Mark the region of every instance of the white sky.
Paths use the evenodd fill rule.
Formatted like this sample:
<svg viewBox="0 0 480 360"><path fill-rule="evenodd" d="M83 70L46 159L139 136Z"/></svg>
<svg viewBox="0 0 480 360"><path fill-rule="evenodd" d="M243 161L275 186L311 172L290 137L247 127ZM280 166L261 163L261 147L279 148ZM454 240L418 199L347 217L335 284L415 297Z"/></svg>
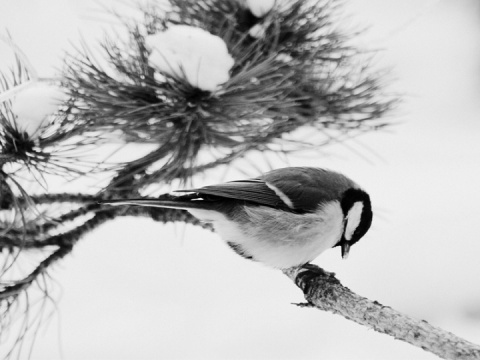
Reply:
<svg viewBox="0 0 480 360"><path fill-rule="evenodd" d="M355 0L345 4L352 22L372 26L360 43L371 48L382 48L381 64L393 66L394 91L405 94L405 101L394 118L399 124L388 131L362 137L360 141L348 144L354 151L341 145L330 148L330 157L291 158L291 164L327 167L343 172L362 185L372 195L376 216L373 227L361 243L353 248L348 261L342 261L338 250L327 251L315 263L337 274L344 284L360 294L449 330L474 342L480 343L480 234L479 210L480 198L480 109L479 105L480 57L480 5L476 0L412 1ZM143 219L120 219L97 229L79 243L73 254L56 266L53 275L63 289L57 313L46 330L39 332L33 359L73 359L435 359L432 355L359 326L337 316L290 305L303 300L300 291L281 273L244 260L227 249L214 234L180 226L166 226ZM103 16L91 11L95 1L67 0L0 0L0 30L8 29L41 76L53 76L63 50L82 33L85 39L92 39L104 23L93 21Z"/></svg>

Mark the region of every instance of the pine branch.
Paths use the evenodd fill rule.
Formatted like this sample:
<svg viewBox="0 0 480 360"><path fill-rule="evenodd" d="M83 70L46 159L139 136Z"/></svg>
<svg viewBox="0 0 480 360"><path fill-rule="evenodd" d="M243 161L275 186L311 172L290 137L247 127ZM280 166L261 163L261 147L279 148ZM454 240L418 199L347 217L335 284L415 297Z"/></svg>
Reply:
<svg viewBox="0 0 480 360"><path fill-rule="evenodd" d="M469 342L451 333L431 325L427 321L413 319L387 306L360 296L343 286L335 276L314 265L309 264L305 267L288 269L283 272L303 291L308 304L305 305L340 315L359 324L373 329L378 332L392 336L396 339L406 342L430 352L444 359L480 359L480 346Z"/></svg>
<svg viewBox="0 0 480 360"><path fill-rule="evenodd" d="M0 288L0 301L8 298L13 297L26 290L55 263L73 250L76 243L81 238L87 233L105 222L118 216L144 216L149 217L156 221L164 223L173 222L181 222L185 224L190 224L207 229L213 230L212 225L201 222L186 211L173 209L138 207L133 206L126 208L112 208L95 214L92 218L81 225L67 232L51 236L46 239L39 241L34 239L26 241L25 239L21 245L15 243L14 240L4 236L0 237L0 241L3 246L17 246L24 251L31 249L39 249L49 246L56 246L59 248L39 264L35 270L23 279L15 281L10 285ZM101 205L95 204L97 207Z"/></svg>
<svg viewBox="0 0 480 360"><path fill-rule="evenodd" d="M26 290L42 275L55 263L70 253L73 247L66 246L60 248L56 250L49 256L44 260L27 276L23 280L17 281L13 284L8 286L4 286L0 291L0 300L4 300L9 298L18 296L21 293Z"/></svg>
<svg viewBox="0 0 480 360"><path fill-rule="evenodd" d="M67 202L72 203L88 203L95 202L99 200L98 196L79 193L75 194L69 193L45 193L38 195L30 195L31 200L35 203L38 204L63 203Z"/></svg>

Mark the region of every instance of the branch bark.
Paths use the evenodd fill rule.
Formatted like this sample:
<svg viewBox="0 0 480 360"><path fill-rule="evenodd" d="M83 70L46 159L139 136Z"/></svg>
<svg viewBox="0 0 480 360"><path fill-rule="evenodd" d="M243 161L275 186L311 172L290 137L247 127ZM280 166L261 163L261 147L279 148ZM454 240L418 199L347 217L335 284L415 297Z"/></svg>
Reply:
<svg viewBox="0 0 480 360"><path fill-rule="evenodd" d="M413 319L387 306L360 296L343 286L333 273L329 273L314 265L309 264L303 267L288 269L283 272L303 291L308 306L314 307L320 310L328 311L342 316L357 323L373 329L378 332L392 336L396 339L404 341L430 352L444 359L452 359L465 360L480 359L480 346L469 342L451 333L431 325L427 321Z"/></svg>

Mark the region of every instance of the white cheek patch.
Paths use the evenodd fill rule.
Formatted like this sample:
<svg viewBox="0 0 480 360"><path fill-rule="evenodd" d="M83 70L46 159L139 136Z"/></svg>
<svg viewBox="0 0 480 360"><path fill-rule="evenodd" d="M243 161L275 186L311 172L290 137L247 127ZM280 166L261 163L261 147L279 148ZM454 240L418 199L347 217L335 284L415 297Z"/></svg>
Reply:
<svg viewBox="0 0 480 360"><path fill-rule="evenodd" d="M361 220L361 217L363 209L363 203L360 201L356 202L355 202L348 212L346 219L345 235L345 240L350 241L353 235L353 234L359 225Z"/></svg>
<svg viewBox="0 0 480 360"><path fill-rule="evenodd" d="M293 209L294 207L293 203L289 197L277 187L267 182L265 182L265 185L269 188L274 191L277 196L290 208Z"/></svg>

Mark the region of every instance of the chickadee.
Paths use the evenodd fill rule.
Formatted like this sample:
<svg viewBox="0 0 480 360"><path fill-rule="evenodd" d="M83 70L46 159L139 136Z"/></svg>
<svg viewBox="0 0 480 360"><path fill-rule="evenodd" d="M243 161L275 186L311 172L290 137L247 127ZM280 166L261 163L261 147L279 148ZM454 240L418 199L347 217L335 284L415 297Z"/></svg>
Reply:
<svg viewBox="0 0 480 360"><path fill-rule="evenodd" d="M176 190L187 194L178 195L166 194L156 199L121 199L104 202L111 205L132 205L184 209L200 220L213 223L215 229L219 234L234 251L245 258L260 262L272 267L281 269L302 266L313 260L325 250L340 245L342 257L347 258L351 246L361 239L370 227L372 220L372 209L369 195L350 179L339 173L318 168L302 167L287 167L268 172L257 178L229 182L186 190Z"/></svg>

